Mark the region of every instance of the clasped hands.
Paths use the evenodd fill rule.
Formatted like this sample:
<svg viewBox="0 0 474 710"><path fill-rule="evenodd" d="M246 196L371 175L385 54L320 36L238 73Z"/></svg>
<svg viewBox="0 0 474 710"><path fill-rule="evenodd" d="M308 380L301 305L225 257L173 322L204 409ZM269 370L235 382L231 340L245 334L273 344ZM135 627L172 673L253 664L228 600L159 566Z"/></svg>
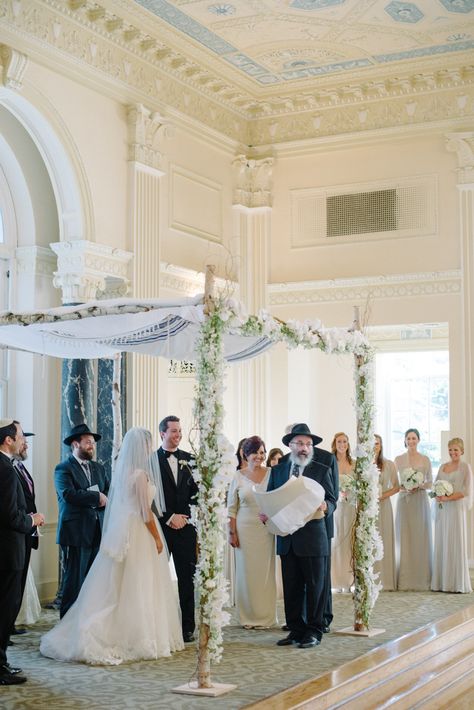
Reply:
<svg viewBox="0 0 474 710"><path fill-rule="evenodd" d="M184 528L187 524L189 516L182 514L175 513L171 518L168 523L169 527L176 530Z"/></svg>

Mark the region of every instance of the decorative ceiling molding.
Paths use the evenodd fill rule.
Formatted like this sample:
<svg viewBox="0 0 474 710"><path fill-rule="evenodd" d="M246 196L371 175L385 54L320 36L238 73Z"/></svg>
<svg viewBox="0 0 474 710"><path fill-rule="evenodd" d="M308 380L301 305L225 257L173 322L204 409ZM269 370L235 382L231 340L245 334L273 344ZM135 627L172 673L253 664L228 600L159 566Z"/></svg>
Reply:
<svg viewBox="0 0 474 710"><path fill-rule="evenodd" d="M446 122L445 129L460 121L470 121L474 115L474 67L469 64L469 51L462 51L430 56L414 57L411 61L383 62L377 67L354 69L338 74L311 77L306 81L290 81L278 86L258 86L226 62L129 0L103 0L101 5L91 0L5 0L0 6L0 27L10 43L31 57L91 86L98 87L127 104L141 103L154 112L186 116L244 145L272 145L293 140L303 140L342 133L362 133L387 127L421 125L432 122Z"/></svg>
<svg viewBox="0 0 474 710"><path fill-rule="evenodd" d="M270 305L275 306L306 303L332 303L345 301L358 302L364 302L368 299L374 300L438 295L461 294L461 272L457 270L451 270L442 272L432 272L356 278L281 284L270 284L268 288L269 292Z"/></svg>

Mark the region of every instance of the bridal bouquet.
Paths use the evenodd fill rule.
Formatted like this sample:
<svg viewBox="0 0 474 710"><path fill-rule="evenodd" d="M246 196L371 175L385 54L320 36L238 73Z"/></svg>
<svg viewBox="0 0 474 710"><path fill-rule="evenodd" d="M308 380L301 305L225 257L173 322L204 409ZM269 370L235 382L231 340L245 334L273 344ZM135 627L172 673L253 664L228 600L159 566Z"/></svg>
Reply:
<svg viewBox="0 0 474 710"><path fill-rule="evenodd" d="M407 491L411 491L415 489L420 487L424 480L424 474L420 471L418 471L412 468L405 468L401 473L400 479L401 481L401 486Z"/></svg>
<svg viewBox="0 0 474 710"><path fill-rule="evenodd" d="M356 498L356 482L354 477L350 475L346 474L341 474L339 477L339 483L340 499L345 500L351 504L355 506Z"/></svg>
<svg viewBox="0 0 474 710"><path fill-rule="evenodd" d="M428 495L433 498L440 496L446 496L448 497L453 494L454 490L452 485L449 481L443 480L437 480L434 484L432 489ZM443 503L439 502L439 507L442 508L442 504Z"/></svg>

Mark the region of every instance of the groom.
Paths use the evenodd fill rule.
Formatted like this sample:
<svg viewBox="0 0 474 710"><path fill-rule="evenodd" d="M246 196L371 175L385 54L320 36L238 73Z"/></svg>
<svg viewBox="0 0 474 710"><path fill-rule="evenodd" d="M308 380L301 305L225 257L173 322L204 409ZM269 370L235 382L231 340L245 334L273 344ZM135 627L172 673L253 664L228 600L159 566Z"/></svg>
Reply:
<svg viewBox="0 0 474 710"><path fill-rule="evenodd" d="M197 559L197 538L196 531L190 520L190 505L194 504L198 490L188 463L192 457L189 453L178 448L182 438L182 432L179 418L171 415L164 418L159 425L162 446L158 449L158 453L165 503L165 509L160 521L169 551L173 558L178 581L179 598L182 616L183 638L185 642L193 642L195 625L194 594L194 576Z"/></svg>

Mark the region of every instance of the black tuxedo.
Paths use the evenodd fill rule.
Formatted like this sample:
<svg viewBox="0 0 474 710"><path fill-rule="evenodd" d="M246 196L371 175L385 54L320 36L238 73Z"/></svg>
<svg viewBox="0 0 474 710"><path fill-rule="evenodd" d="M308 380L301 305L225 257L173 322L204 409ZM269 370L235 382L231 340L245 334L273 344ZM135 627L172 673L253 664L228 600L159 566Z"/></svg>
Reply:
<svg viewBox="0 0 474 710"><path fill-rule="evenodd" d="M195 503L198 489L188 465L180 462L187 462L192 458L189 453L178 449L175 453L178 461L178 476L176 482L164 450L160 447L157 451L159 462L165 502L165 510L161 516L160 521L169 551L173 558L177 576L179 596L182 618L183 634L193 633L195 627L194 604L194 575L197 558L197 540L196 531L193 525L189 524L178 530L171 528L167 523L174 513L190 516L191 512L190 505Z"/></svg>
<svg viewBox="0 0 474 710"><path fill-rule="evenodd" d="M34 528L32 519L27 511L27 507L21 483L9 457L0 452L0 610L0 666L7 662L6 651L11 630L21 605L21 580L24 567L26 551L26 536L31 534Z"/></svg>
<svg viewBox="0 0 474 710"><path fill-rule="evenodd" d="M56 542L65 549L63 593L61 603L60 615L63 616L76 599L86 576L99 548L105 508L99 508L99 492L88 490L90 486L97 485L100 491L107 496L110 480L103 465L93 461L88 461L91 479L90 483L82 466L74 456L70 455L67 459L56 466L54 477L59 509L59 515Z"/></svg>
<svg viewBox="0 0 474 710"><path fill-rule="evenodd" d="M24 465L22 461L12 461L18 476L23 492L25 499L27 513L36 513L35 495L34 482L32 478ZM39 543L39 538L37 534L37 529L35 526L31 533L25 536L25 558L21 584L21 600L23 598L26 582L32 549L38 549Z"/></svg>
<svg viewBox="0 0 474 710"><path fill-rule="evenodd" d="M324 626L324 610L327 593L327 558L329 554L329 540L325 518L335 510L336 500L329 467L314 458L304 469L303 475L314 480L324 487L327 507L326 516L322 518L311 520L291 535L277 538L277 553L281 556L286 622L294 637L301 640L306 634L310 634L321 640ZM269 491L279 488L289 480L291 468L290 459L272 468L267 489Z"/></svg>

